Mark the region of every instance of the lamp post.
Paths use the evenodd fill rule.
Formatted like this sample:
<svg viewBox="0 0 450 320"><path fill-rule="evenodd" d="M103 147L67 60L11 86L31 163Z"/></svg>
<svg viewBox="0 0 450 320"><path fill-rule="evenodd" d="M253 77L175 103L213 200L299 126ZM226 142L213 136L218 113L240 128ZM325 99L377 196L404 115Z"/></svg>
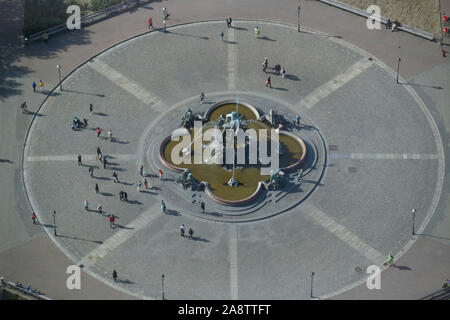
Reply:
<svg viewBox="0 0 450 320"><path fill-rule="evenodd" d="M59 80L60 90L63 91L61 81L61 67L59 64L56 66L58 71L59 76Z"/></svg>
<svg viewBox="0 0 450 320"><path fill-rule="evenodd" d="M300 32L300 13L301 7L299 6L297 7L298 19L298 32Z"/></svg>
<svg viewBox="0 0 450 320"><path fill-rule="evenodd" d="M53 213L54 227L54 233L55 237L57 235L56 228L56 212L54 209Z"/></svg>
<svg viewBox="0 0 450 320"><path fill-rule="evenodd" d="M398 78L399 80L399 68L401 60L401 58L398 58L397 61L397 76L396 81L397 85L399 83Z"/></svg>
<svg viewBox="0 0 450 320"><path fill-rule="evenodd" d="M162 300L165 300L164 295L164 280L165 276L163 273L161 277L162 283Z"/></svg>
<svg viewBox="0 0 450 320"><path fill-rule="evenodd" d="M412 228L412 235L415 235L415 217L416 209L412 209L411 211L413 219Z"/></svg>
<svg viewBox="0 0 450 320"><path fill-rule="evenodd" d="M311 272L311 288L310 297L313 298L313 280L315 273L313 272Z"/></svg>

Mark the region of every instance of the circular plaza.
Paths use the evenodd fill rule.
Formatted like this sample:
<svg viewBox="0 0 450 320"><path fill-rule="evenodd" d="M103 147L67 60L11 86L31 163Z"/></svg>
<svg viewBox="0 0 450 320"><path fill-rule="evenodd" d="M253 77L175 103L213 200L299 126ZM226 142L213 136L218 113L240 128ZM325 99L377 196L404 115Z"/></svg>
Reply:
<svg viewBox="0 0 450 320"><path fill-rule="evenodd" d="M369 54L339 39L311 30L298 31L291 25L261 21L235 20L231 29L222 21L208 21L185 24L146 33L119 43L91 58L68 75L46 100L32 124L26 143L23 163L25 187L32 206L49 235L61 250L88 273L118 289L142 298L161 299L161 274L168 299L310 299L310 274L314 272L314 297L328 297L354 286L365 279L367 266L375 265L383 268L388 254L401 255L411 246L411 213L404 208L416 208L415 224L418 231L423 229L434 212L441 192L443 175L443 155L440 137L435 124L425 105L411 88L397 83L395 73ZM277 115L287 134L304 142L305 156L293 170L285 170L283 184L273 188L265 186L252 200L237 206L224 205L198 188L184 188L180 180L181 172L164 165L159 150L162 142L177 129L189 110L201 117L218 102L236 101L256 107L264 119ZM71 128L74 117L88 120L87 127ZM180 225L194 229L192 237L180 237ZM113 269L119 270L122 281L114 284L110 276ZM105 165L98 160L97 146L108 160ZM273 69L278 64L287 71L283 77ZM266 56L270 65L265 73L260 66ZM120 191L128 193L127 202L119 198ZM257 38L253 32L255 25L262 31ZM115 216L115 225L110 227L109 216ZM167 204L166 213L161 210L161 200ZM232 173L219 182L224 186ZM138 186L146 179L149 187ZM113 172L118 174L118 183L114 182ZM206 94L203 102L199 97L201 92ZM300 124L292 124L300 116ZM265 84L270 76L271 86Z"/></svg>

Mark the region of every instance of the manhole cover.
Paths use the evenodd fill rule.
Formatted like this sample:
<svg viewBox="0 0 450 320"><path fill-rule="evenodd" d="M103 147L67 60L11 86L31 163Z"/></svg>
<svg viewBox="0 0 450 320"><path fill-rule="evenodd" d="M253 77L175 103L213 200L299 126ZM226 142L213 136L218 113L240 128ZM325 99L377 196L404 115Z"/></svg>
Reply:
<svg viewBox="0 0 450 320"><path fill-rule="evenodd" d="M356 167L349 167L348 170L350 173L355 173L356 171Z"/></svg>
<svg viewBox="0 0 450 320"><path fill-rule="evenodd" d="M358 273L362 272L362 268L358 266L355 268L356 273L357 272Z"/></svg>
<svg viewBox="0 0 450 320"><path fill-rule="evenodd" d="M330 151L337 151L337 145L330 145L329 148Z"/></svg>

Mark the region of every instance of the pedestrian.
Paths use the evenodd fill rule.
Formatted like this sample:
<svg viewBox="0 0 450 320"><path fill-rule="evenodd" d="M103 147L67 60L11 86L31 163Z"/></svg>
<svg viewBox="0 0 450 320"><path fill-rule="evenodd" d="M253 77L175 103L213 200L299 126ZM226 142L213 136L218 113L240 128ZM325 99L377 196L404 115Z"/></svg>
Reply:
<svg viewBox="0 0 450 320"><path fill-rule="evenodd" d="M86 211L88 211L88 202L89 201L85 200L84 205Z"/></svg>
<svg viewBox="0 0 450 320"><path fill-rule="evenodd" d="M43 90L44 86L44 82L43 84L42 80L39 80L39 84L41 93L42 93L44 89Z"/></svg>
<svg viewBox="0 0 450 320"><path fill-rule="evenodd" d="M162 182L163 179L163 172L160 168L159 170L159 177Z"/></svg>
<svg viewBox="0 0 450 320"><path fill-rule="evenodd" d="M119 182L118 178L118 174L115 172L114 171L112 175L113 179L114 183L115 183Z"/></svg>
<svg viewBox="0 0 450 320"><path fill-rule="evenodd" d="M265 57L263 62L262 64L263 72L266 72L268 65L268 59L269 58Z"/></svg>
<svg viewBox="0 0 450 320"><path fill-rule="evenodd" d="M388 257L388 263L390 267L393 265L393 258L394 258L392 254L389 254Z"/></svg>
<svg viewBox="0 0 450 320"><path fill-rule="evenodd" d="M97 206L97 211L98 215L102 215L103 214L102 207L99 203Z"/></svg>
<svg viewBox="0 0 450 320"><path fill-rule="evenodd" d="M205 213L205 204L202 200L201 205L202 214L203 213Z"/></svg>
<svg viewBox="0 0 450 320"><path fill-rule="evenodd" d="M124 192L121 190L119 193L120 200L123 201L124 199Z"/></svg>
<svg viewBox="0 0 450 320"><path fill-rule="evenodd" d="M224 39L224 34L222 31L220 35L220 39L223 43Z"/></svg>
<svg viewBox="0 0 450 320"><path fill-rule="evenodd" d="M260 30L258 26L257 25L254 29L254 33L256 38L259 38Z"/></svg>
<svg viewBox="0 0 450 320"><path fill-rule="evenodd" d="M127 192L124 192L123 195L125 201L128 201Z"/></svg>
<svg viewBox="0 0 450 320"><path fill-rule="evenodd" d="M200 103L203 104L205 96L204 92L201 92L200 97Z"/></svg>
<svg viewBox="0 0 450 320"><path fill-rule="evenodd" d="M266 81L266 87L270 86L268 87L272 88L271 85L271 78L270 75Z"/></svg>
<svg viewBox="0 0 450 320"><path fill-rule="evenodd" d="M115 219L114 215L111 215L109 216L110 228L114 228L113 227L115 224Z"/></svg>
<svg viewBox="0 0 450 320"><path fill-rule="evenodd" d="M232 28L232 23L231 25L232 21L232 17L231 19L230 15L227 19L227 26L228 28Z"/></svg>
<svg viewBox="0 0 450 320"><path fill-rule="evenodd" d="M93 112L93 106L92 102L89 106L89 113L92 114Z"/></svg>
<svg viewBox="0 0 450 320"><path fill-rule="evenodd" d="M101 150L99 146L98 145L96 152L97 152L97 153L98 158L101 154Z"/></svg>
<svg viewBox="0 0 450 320"><path fill-rule="evenodd" d="M148 189L148 183L147 179L144 179L144 188L147 189Z"/></svg>
<svg viewBox="0 0 450 320"><path fill-rule="evenodd" d="M103 168L106 169L107 159L106 154L103 158Z"/></svg>
<svg viewBox="0 0 450 320"><path fill-rule="evenodd" d="M300 123L301 117L298 115L296 118L296 122L298 127L300 127Z"/></svg>
<svg viewBox="0 0 450 320"><path fill-rule="evenodd" d="M162 199L161 204L162 211L165 215L166 213L166 205L164 201Z"/></svg>
<svg viewBox="0 0 450 320"><path fill-rule="evenodd" d="M97 133L97 137L99 137L101 133L101 131L102 131L100 127L97 127L96 131Z"/></svg>
<svg viewBox="0 0 450 320"><path fill-rule="evenodd" d="M193 238L193 234L194 232L192 228L191 229L190 227L188 232L191 240Z"/></svg>
<svg viewBox="0 0 450 320"><path fill-rule="evenodd" d="M180 232L182 237L186 236L185 235L185 227L183 223L180 227Z"/></svg>
<svg viewBox="0 0 450 320"><path fill-rule="evenodd" d="M150 16L148 19L148 29L151 30L153 29L152 19Z"/></svg>
<svg viewBox="0 0 450 320"><path fill-rule="evenodd" d="M117 278L118 276L116 270L113 270L112 276L115 282L117 282Z"/></svg>
<svg viewBox="0 0 450 320"><path fill-rule="evenodd" d="M107 133L107 137L109 142L111 142L112 138L112 133L110 129L109 129Z"/></svg>
<svg viewBox="0 0 450 320"><path fill-rule="evenodd" d="M95 185L95 192L98 193L99 193L99 187L97 183Z"/></svg>
<svg viewBox="0 0 450 320"><path fill-rule="evenodd" d="M78 154L77 158L78 164L78 165L82 165L82 158L81 154Z"/></svg>
<svg viewBox="0 0 450 320"><path fill-rule="evenodd" d="M285 79L286 74L286 70L283 68L282 67L281 72L282 78Z"/></svg>
<svg viewBox="0 0 450 320"><path fill-rule="evenodd" d="M35 92L36 86L37 86L35 81L34 80L32 84L33 92Z"/></svg>
<svg viewBox="0 0 450 320"><path fill-rule="evenodd" d="M164 7L162 8L164 19L167 19L168 15L168 13L166 7Z"/></svg>
<svg viewBox="0 0 450 320"><path fill-rule="evenodd" d="M93 174L94 170L93 167L89 167L89 172L91 177L93 178L94 177Z"/></svg>
<svg viewBox="0 0 450 320"><path fill-rule="evenodd" d="M141 186L142 184L140 180L137 182L137 191L140 192L141 190Z"/></svg>
<svg viewBox="0 0 450 320"><path fill-rule="evenodd" d="M144 169L143 165L141 165L138 174L139 172L139 175L143 177L143 169Z"/></svg>
<svg viewBox="0 0 450 320"><path fill-rule="evenodd" d="M34 210L32 213L32 218L33 224L36 224L37 217L36 216Z"/></svg>

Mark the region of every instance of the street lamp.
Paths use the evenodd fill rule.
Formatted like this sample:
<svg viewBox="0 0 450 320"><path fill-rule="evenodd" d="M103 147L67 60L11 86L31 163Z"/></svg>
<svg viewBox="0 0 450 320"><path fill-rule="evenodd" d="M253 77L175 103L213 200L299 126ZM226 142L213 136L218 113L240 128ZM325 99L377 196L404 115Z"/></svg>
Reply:
<svg viewBox="0 0 450 320"><path fill-rule="evenodd" d="M300 13L301 7L299 6L297 7L298 19L298 32L300 32Z"/></svg>
<svg viewBox="0 0 450 320"><path fill-rule="evenodd" d="M56 66L58 71L59 76L59 80L60 90L63 91L61 81L61 67L59 64Z"/></svg>
<svg viewBox="0 0 450 320"><path fill-rule="evenodd" d="M313 298L313 279L315 274L313 271L311 274L311 288L310 297Z"/></svg>
<svg viewBox="0 0 450 320"><path fill-rule="evenodd" d="M413 219L412 230L412 235L415 235L415 217L416 209L412 209L411 211Z"/></svg>
<svg viewBox="0 0 450 320"><path fill-rule="evenodd" d="M54 209L53 213L54 227L54 233L55 237L57 235L56 228L56 212Z"/></svg>
<svg viewBox="0 0 450 320"><path fill-rule="evenodd" d="M396 79L397 84L399 83L398 78L399 80L399 68L401 60L401 58L398 58L397 61L398 65L397 63L397 81Z"/></svg>
<svg viewBox="0 0 450 320"><path fill-rule="evenodd" d="M162 283L162 300L165 300L164 295L164 280L165 276L163 273L161 277Z"/></svg>

